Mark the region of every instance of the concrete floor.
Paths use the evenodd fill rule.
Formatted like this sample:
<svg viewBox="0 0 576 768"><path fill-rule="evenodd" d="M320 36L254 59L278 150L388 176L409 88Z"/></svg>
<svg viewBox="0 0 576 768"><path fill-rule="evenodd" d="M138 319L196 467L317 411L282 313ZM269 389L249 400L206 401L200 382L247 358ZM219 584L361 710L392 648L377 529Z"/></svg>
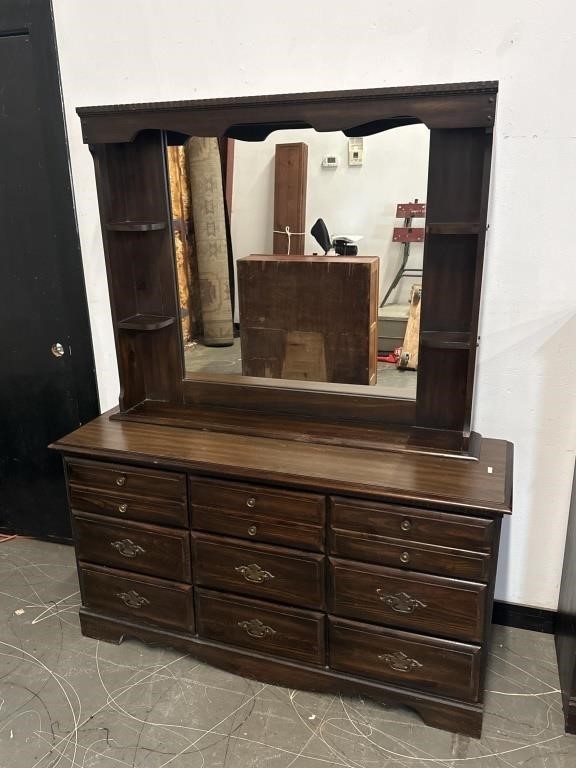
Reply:
<svg viewBox="0 0 576 768"><path fill-rule="evenodd" d="M488 677L483 739L475 740L430 728L408 709L384 706L363 699L314 694L271 686L225 673L172 650L149 647L132 640L116 646L81 637L78 622L79 595L72 548L22 538L0 543L0 768L120 768L125 765L146 768L437 768L573 768L576 764L576 737L565 737L552 636L495 626Z"/></svg>
<svg viewBox="0 0 576 768"><path fill-rule="evenodd" d="M240 340L235 338L233 346L223 347L207 347L198 342L194 342L185 346L185 363L186 371L190 373L217 373L242 374L242 369ZM394 364L378 362L377 367L377 383L373 387L378 393L391 397L398 397L415 399L417 371L398 370Z"/></svg>

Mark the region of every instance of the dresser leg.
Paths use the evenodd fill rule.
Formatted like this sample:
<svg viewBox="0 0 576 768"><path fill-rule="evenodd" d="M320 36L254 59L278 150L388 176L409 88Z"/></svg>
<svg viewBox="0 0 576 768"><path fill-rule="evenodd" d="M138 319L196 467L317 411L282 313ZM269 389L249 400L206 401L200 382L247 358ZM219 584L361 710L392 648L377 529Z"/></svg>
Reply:
<svg viewBox="0 0 576 768"><path fill-rule="evenodd" d="M80 609L80 622L82 634L85 636L103 641L109 643L118 645L122 643L125 633L122 629L110 625L110 623L101 621L96 618L84 613Z"/></svg>
<svg viewBox="0 0 576 768"><path fill-rule="evenodd" d="M483 714L481 710L474 711L466 707L461 709L453 705L443 705L439 703L431 704L420 702L410 702L409 706L417 712L426 725L477 739L481 737Z"/></svg>

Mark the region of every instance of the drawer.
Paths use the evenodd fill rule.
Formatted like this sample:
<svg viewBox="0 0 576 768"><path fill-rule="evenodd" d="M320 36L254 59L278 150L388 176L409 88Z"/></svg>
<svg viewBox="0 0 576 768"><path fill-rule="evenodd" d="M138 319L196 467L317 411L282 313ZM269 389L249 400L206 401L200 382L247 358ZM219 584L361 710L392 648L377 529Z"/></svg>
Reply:
<svg viewBox="0 0 576 768"><path fill-rule="evenodd" d="M480 680L481 648L477 646L429 637L396 630L378 628L361 624L331 619L329 625L329 664L332 669L384 682L422 690L444 697L452 697L472 702L478 701Z"/></svg>
<svg viewBox="0 0 576 768"><path fill-rule="evenodd" d="M433 635L480 642L483 636L485 607L487 594L485 585L435 576L402 571L360 563L340 561L335 559L331 561L331 612L337 615L401 628L414 629Z"/></svg>
<svg viewBox="0 0 576 768"><path fill-rule="evenodd" d="M73 513L84 512L104 515L121 519L164 524L170 526L187 527L188 521L188 512L185 502L172 502L161 500L148 500L133 498L128 495L105 493L100 491L69 485L69 492L70 504Z"/></svg>
<svg viewBox="0 0 576 768"><path fill-rule="evenodd" d="M324 556L265 545L247 545L240 541L197 534L193 534L192 543L195 577L195 584L202 586L310 608L323 609L325 602L325 569Z"/></svg>
<svg viewBox="0 0 576 768"><path fill-rule="evenodd" d="M384 565L465 579L489 581L491 557L488 553L467 551L389 538L353 531L344 531L333 529L330 535L330 553L343 557Z"/></svg>
<svg viewBox="0 0 576 768"><path fill-rule="evenodd" d="M186 475L179 473L92 461L75 459L67 461L67 471L68 481L71 485L111 492L121 493L125 497L134 495L139 496L159 498L182 503L186 503Z"/></svg>
<svg viewBox="0 0 576 768"><path fill-rule="evenodd" d="M196 588L195 597L198 635L209 639L311 664L324 665L325 616L321 614L282 606Z"/></svg>
<svg viewBox="0 0 576 768"><path fill-rule="evenodd" d="M184 531L134 523L116 523L101 517L84 515L74 517L73 522L77 555L79 560L100 564L174 580L191 582L190 556L188 534Z"/></svg>
<svg viewBox="0 0 576 768"><path fill-rule="evenodd" d="M364 534L368 541L371 536L388 537L403 541L408 541L478 552L490 552L494 537L496 524L494 520L465 515L459 515L388 504L340 498L331 498L331 529L339 534L341 538L349 534Z"/></svg>
<svg viewBox="0 0 576 768"><path fill-rule="evenodd" d="M100 567L79 562L79 575L83 605L88 608L107 614L129 617L135 621L194 632L192 587L187 585Z"/></svg>
<svg viewBox="0 0 576 768"><path fill-rule="evenodd" d="M200 530L263 542L316 551L324 551L325 509L325 497L320 495L279 490L229 482L195 478L190 480L190 498L193 527Z"/></svg>

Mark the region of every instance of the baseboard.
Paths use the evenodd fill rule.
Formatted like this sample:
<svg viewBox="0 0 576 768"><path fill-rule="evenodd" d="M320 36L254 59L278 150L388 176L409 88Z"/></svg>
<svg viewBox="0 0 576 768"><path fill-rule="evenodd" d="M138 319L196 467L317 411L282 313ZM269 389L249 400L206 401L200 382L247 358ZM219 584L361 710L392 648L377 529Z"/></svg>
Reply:
<svg viewBox="0 0 576 768"><path fill-rule="evenodd" d="M551 610L541 609L499 601L494 601L492 618L493 623L522 629L526 629L539 632L553 634L555 630L556 618L556 612Z"/></svg>

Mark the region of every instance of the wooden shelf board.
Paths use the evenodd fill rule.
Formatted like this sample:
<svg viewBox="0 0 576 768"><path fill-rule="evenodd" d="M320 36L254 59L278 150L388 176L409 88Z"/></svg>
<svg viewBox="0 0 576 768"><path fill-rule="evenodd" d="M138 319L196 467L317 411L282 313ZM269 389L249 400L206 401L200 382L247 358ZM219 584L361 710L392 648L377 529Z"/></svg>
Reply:
<svg viewBox="0 0 576 768"><path fill-rule="evenodd" d="M471 343L470 334L467 332L429 331L421 331L420 337L420 341L423 346L442 349L461 349L465 350L470 349Z"/></svg>
<svg viewBox="0 0 576 768"><path fill-rule="evenodd" d="M166 222L162 221L145 221L126 220L122 221L115 221L106 223L106 228L110 231L139 232L144 232L164 230L167 227Z"/></svg>
<svg viewBox="0 0 576 768"><path fill-rule="evenodd" d="M152 331L161 329L171 325L175 322L175 317L171 316L165 316L146 314L139 314L123 319L118 322L118 328L122 330L147 331Z"/></svg>
<svg viewBox="0 0 576 768"><path fill-rule="evenodd" d="M478 235L480 231L480 225L476 222L435 222L426 224L426 234L433 235Z"/></svg>

